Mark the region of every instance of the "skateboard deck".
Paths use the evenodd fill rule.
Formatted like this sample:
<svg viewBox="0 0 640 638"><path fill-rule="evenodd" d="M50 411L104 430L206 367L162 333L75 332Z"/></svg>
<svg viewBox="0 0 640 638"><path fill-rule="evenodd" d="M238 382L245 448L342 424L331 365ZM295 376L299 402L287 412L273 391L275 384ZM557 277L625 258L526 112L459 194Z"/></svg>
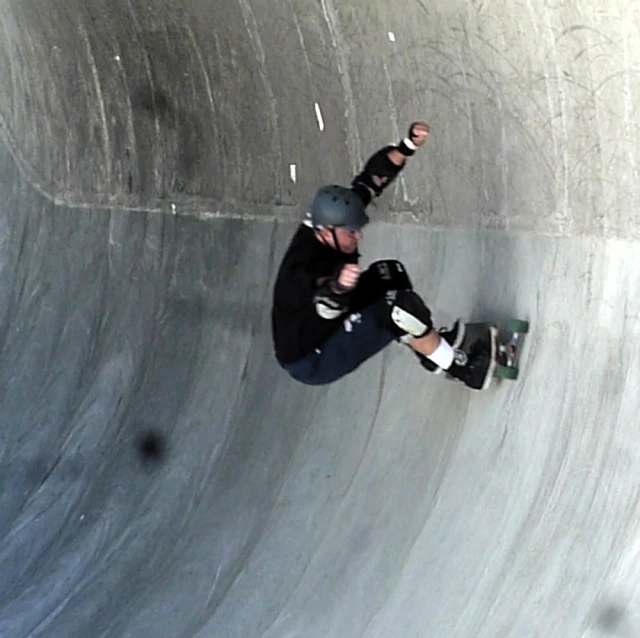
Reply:
<svg viewBox="0 0 640 638"><path fill-rule="evenodd" d="M462 345L463 351L471 344L481 344L486 354L490 356L491 363L488 367L483 390L487 390L495 379L515 381L519 375L519 355L524 336L529 330L529 324L526 320L512 319L499 324L487 322L473 322L465 324L465 335Z"/></svg>

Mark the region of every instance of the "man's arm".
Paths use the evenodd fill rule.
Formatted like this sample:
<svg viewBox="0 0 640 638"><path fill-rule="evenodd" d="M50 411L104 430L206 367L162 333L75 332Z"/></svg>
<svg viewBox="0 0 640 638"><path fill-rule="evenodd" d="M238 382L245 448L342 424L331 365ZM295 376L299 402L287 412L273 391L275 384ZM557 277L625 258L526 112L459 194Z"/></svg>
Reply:
<svg viewBox="0 0 640 638"><path fill-rule="evenodd" d="M314 297L314 302L317 314L325 319L336 319L348 310L352 295L358 281L360 273L357 265L353 264L346 264L331 277L325 277L317 279L317 287Z"/></svg>
<svg viewBox="0 0 640 638"><path fill-rule="evenodd" d="M388 146L379 150L368 159L362 172L352 180L352 189L359 195L366 207L374 198L379 196L388 185L395 179L402 169L408 157L412 156L418 148L424 144L430 132L430 126L425 122L414 122L409 129L408 136L395 146Z"/></svg>

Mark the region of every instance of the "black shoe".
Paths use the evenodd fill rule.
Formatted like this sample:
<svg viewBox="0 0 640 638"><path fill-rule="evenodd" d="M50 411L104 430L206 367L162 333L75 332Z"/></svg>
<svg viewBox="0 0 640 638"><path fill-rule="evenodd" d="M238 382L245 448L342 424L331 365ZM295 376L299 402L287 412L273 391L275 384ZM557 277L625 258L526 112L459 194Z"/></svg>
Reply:
<svg viewBox="0 0 640 638"><path fill-rule="evenodd" d="M497 330L491 325L481 337L477 338L469 344L463 344L464 350L455 351L465 356L458 360L458 356L447 372L450 376L463 382L468 387L475 390L486 390L491 383L495 366Z"/></svg>
<svg viewBox="0 0 640 638"><path fill-rule="evenodd" d="M487 388L492 378L494 363L491 356L483 355L478 355L469 359L465 365L460 365L454 362L447 371L448 375L463 382L468 387L475 390L483 390Z"/></svg>

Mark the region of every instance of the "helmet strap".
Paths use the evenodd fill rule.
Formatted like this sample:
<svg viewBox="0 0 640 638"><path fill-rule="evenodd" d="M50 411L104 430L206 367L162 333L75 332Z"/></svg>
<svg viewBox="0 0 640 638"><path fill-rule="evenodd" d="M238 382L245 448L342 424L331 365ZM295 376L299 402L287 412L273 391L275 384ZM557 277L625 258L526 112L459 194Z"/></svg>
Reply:
<svg viewBox="0 0 640 638"><path fill-rule="evenodd" d="M338 253L342 254L342 251L339 244L335 229L336 228L332 227L330 228L335 247L335 248L338 252Z"/></svg>
<svg viewBox="0 0 640 638"><path fill-rule="evenodd" d="M343 252L340 247L340 246L335 229L335 227L323 227L327 230L330 230L334 243L334 248L339 254L343 254ZM328 246L329 244L318 234L319 228L315 227L314 230L315 230L318 238L322 243Z"/></svg>

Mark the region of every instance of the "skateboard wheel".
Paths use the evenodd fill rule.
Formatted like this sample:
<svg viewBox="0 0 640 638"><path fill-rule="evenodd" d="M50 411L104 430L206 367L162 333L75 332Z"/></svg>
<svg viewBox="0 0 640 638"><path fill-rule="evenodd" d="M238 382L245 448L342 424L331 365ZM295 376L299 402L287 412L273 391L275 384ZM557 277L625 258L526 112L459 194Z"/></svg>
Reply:
<svg viewBox="0 0 640 638"><path fill-rule="evenodd" d="M505 327L507 331L513 333L526 334L529 330L529 322L524 320L513 319L506 322Z"/></svg>
<svg viewBox="0 0 640 638"><path fill-rule="evenodd" d="M496 368L496 376L501 379L511 380L515 380L518 378L518 374L519 370L515 367L503 365L498 365Z"/></svg>

